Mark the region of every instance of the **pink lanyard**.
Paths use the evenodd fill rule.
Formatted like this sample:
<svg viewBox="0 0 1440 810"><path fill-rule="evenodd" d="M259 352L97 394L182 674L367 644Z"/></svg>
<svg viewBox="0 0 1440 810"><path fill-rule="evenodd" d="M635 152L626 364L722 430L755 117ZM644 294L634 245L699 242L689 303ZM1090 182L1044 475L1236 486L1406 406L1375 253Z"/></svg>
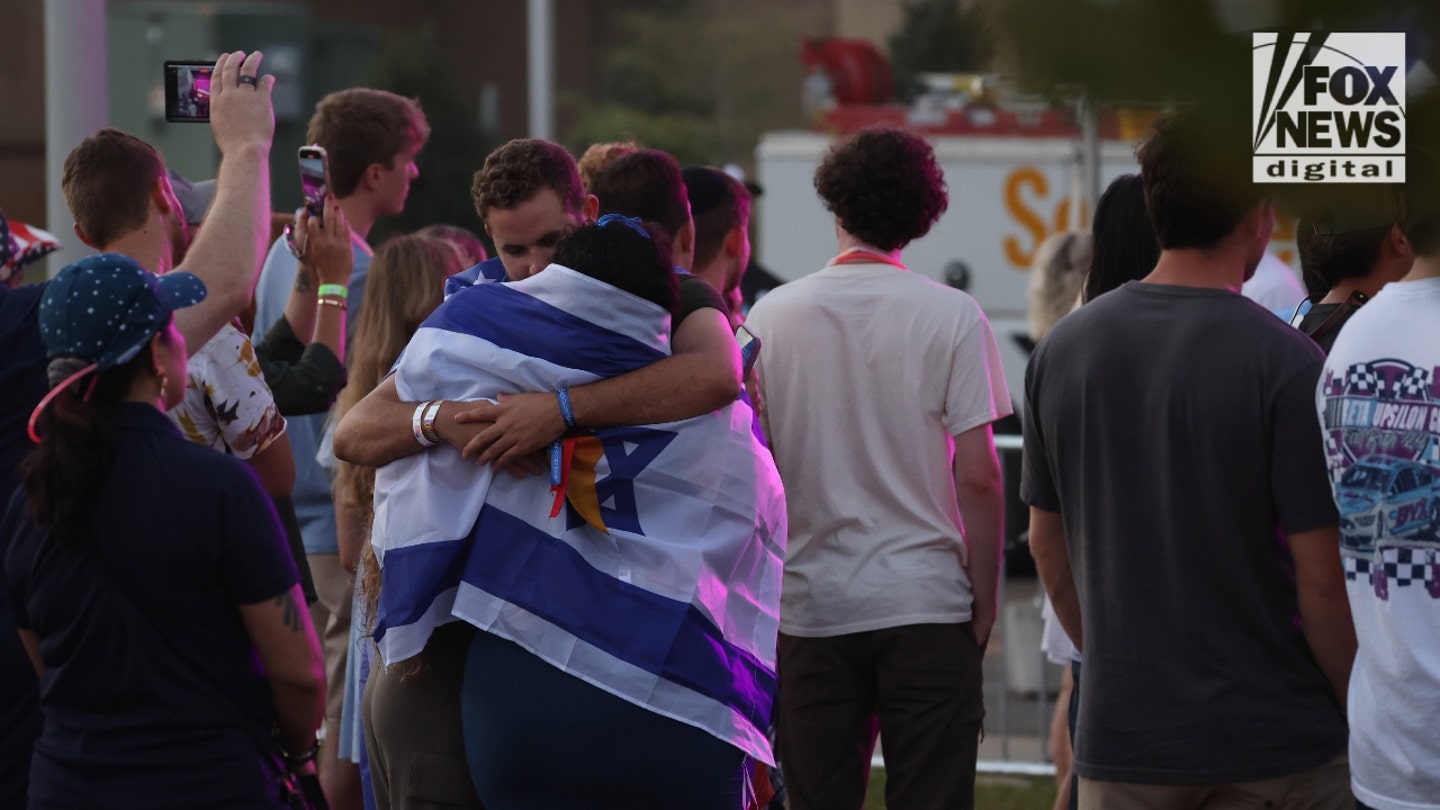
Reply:
<svg viewBox="0 0 1440 810"><path fill-rule="evenodd" d="M849 249L827 262L827 266L847 264L874 264L879 263L888 264L902 270L908 270L905 264L880 252L860 247L855 247Z"/></svg>

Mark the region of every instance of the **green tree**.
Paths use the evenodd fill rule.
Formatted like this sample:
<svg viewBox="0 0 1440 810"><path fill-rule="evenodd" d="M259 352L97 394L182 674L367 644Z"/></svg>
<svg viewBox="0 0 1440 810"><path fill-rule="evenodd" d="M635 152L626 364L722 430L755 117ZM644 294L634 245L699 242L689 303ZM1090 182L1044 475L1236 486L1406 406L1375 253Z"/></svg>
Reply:
<svg viewBox="0 0 1440 810"><path fill-rule="evenodd" d="M994 26L1003 69L1026 89L1045 93L1058 84L1085 84L1101 102L1197 101L1250 104L1250 31L1408 31L1408 56L1425 58L1433 67L1440 33L1440 4L1398 0L1129 0L994 0Z"/></svg>
<svg viewBox="0 0 1440 810"><path fill-rule="evenodd" d="M960 0L912 0L904 5L902 25L889 40L890 59L896 92L903 97L909 93L917 74L929 72L947 73L988 72L994 54L984 9L977 4L963 9Z"/></svg>
<svg viewBox="0 0 1440 810"><path fill-rule="evenodd" d="M760 132L805 124L799 108L801 72L798 56L800 39L820 27L823 19L814 7L771 3L764 0L669 0L619 14L613 24L611 43L592 70L596 78L584 98L574 93L561 100L578 112L577 123L564 136L564 144L578 155L591 143L629 139L673 153L682 165L750 163Z"/></svg>
<svg viewBox="0 0 1440 810"><path fill-rule="evenodd" d="M432 224L450 224L468 228L483 237L483 228L469 194L473 174L496 144L485 137L460 95L449 68L445 64L436 45L433 25L427 24L410 30L386 31L385 44L377 64L372 86L419 100L430 125L430 138L418 161L419 177L413 182L403 214L378 221L371 242L378 245L388 234L410 232Z"/></svg>

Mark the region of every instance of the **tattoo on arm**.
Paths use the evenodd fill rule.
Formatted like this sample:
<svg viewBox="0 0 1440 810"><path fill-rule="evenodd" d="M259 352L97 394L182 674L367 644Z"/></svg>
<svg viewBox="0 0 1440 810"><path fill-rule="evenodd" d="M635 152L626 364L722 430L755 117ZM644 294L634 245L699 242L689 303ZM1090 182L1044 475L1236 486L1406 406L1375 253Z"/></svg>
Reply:
<svg viewBox="0 0 1440 810"><path fill-rule="evenodd" d="M297 272L294 285L295 290L302 293L309 293L312 289L312 281L310 271L302 265Z"/></svg>
<svg viewBox="0 0 1440 810"><path fill-rule="evenodd" d="M283 608L283 621L291 632L301 632L302 624L298 606L291 591L286 592L273 598L274 604Z"/></svg>

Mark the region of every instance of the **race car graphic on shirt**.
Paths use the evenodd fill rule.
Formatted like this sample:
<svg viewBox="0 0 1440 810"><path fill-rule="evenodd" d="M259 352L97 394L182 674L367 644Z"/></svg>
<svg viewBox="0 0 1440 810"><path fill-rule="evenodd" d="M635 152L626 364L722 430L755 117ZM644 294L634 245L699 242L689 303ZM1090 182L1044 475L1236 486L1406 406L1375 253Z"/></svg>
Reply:
<svg viewBox="0 0 1440 810"><path fill-rule="evenodd" d="M1325 399L1324 430L1340 521L1341 549L1348 578L1368 577L1380 599L1388 598L1389 586L1424 585L1433 597L1440 598L1440 369L1423 369L1393 358L1350 365L1343 374L1328 370L1320 388Z"/></svg>

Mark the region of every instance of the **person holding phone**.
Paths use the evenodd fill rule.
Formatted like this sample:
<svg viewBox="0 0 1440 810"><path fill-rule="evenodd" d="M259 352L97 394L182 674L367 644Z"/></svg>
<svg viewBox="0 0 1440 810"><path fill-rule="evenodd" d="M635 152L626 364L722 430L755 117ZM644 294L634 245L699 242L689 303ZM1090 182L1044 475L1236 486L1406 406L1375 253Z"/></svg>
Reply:
<svg viewBox="0 0 1440 810"><path fill-rule="evenodd" d="M322 196L323 215L312 215L308 207L301 210L298 228L305 235L295 282L284 312L265 333L264 338L255 346L256 356L279 409L285 417L327 412L346 383L346 336L349 306L348 287L353 266L352 235L346 217L333 196Z"/></svg>

